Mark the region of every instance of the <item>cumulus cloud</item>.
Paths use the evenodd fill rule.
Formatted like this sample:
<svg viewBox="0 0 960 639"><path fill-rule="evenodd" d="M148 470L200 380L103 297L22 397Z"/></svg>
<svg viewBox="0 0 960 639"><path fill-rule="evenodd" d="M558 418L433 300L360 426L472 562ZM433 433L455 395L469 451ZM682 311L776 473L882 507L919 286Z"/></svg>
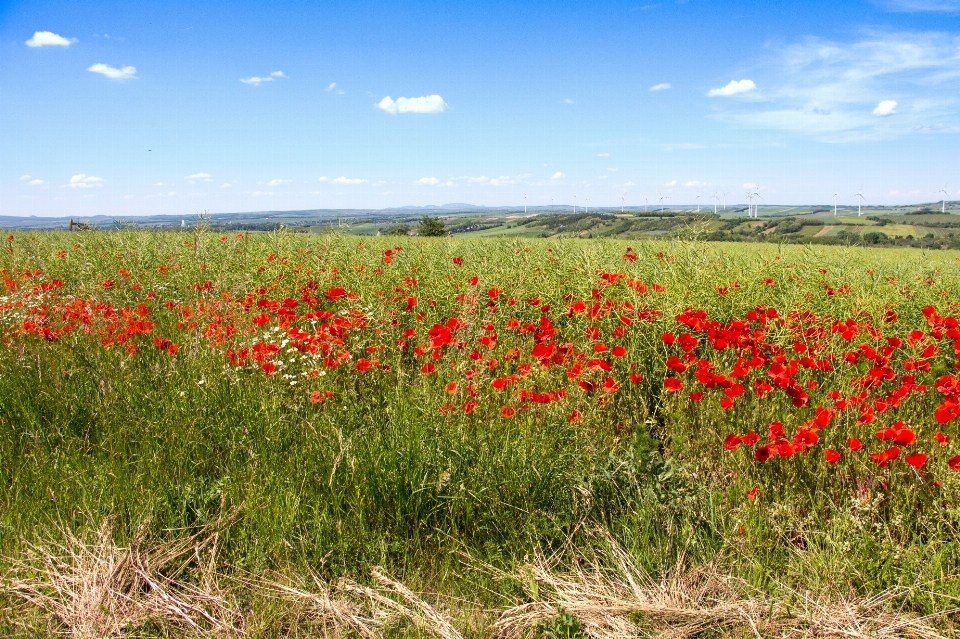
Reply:
<svg viewBox="0 0 960 639"><path fill-rule="evenodd" d="M664 184L664 186L669 187L673 187L677 185L678 183L679 182L675 179L671 181Z"/></svg>
<svg viewBox="0 0 960 639"><path fill-rule="evenodd" d="M101 178L84 174L76 174L70 178L69 183L62 185L62 187L77 188L85 189L102 187L105 180Z"/></svg>
<svg viewBox="0 0 960 639"><path fill-rule="evenodd" d="M222 183L219 188L224 189L228 188L232 188L234 186L230 183Z"/></svg>
<svg viewBox="0 0 960 639"><path fill-rule="evenodd" d="M259 86L261 83L273 81L278 78L287 78L283 72L278 70L270 73L269 75L264 77L254 76L247 78L241 78L240 82L254 86Z"/></svg>
<svg viewBox="0 0 960 639"><path fill-rule="evenodd" d="M440 180L435 177L425 177L418 180L419 184L429 185L434 186L440 183Z"/></svg>
<svg viewBox="0 0 960 639"><path fill-rule="evenodd" d="M125 66L118 68L101 63L95 63L87 69L90 72L101 74L110 79L115 80L135 79L136 68L132 66Z"/></svg>
<svg viewBox="0 0 960 639"><path fill-rule="evenodd" d="M700 187L709 186L709 184L700 181L695 180L691 181L684 182L684 187Z"/></svg>
<svg viewBox="0 0 960 639"><path fill-rule="evenodd" d="M30 174L25 174L17 178L21 181L25 181L30 180L32 176L28 175Z"/></svg>
<svg viewBox="0 0 960 639"><path fill-rule="evenodd" d="M660 83L650 87L649 91L654 92L672 89L672 85L669 83Z"/></svg>
<svg viewBox="0 0 960 639"><path fill-rule="evenodd" d="M33 179L29 181L28 180L27 185L32 186L40 186L46 183L45 182L45 181L41 179Z"/></svg>
<svg viewBox="0 0 960 639"><path fill-rule="evenodd" d="M334 92L338 95L344 95L345 91L337 88L337 82L332 82L326 87L325 92Z"/></svg>
<svg viewBox="0 0 960 639"><path fill-rule="evenodd" d="M573 100L569 98L565 98L564 103L567 104L573 104L574 102Z"/></svg>
<svg viewBox="0 0 960 639"><path fill-rule="evenodd" d="M384 97L377 105L378 108L390 114L409 113L415 113L430 114L443 112L448 106L440 95L434 94L433 95L410 98L400 97L395 101L389 96Z"/></svg>
<svg viewBox="0 0 960 639"><path fill-rule="evenodd" d="M896 113L897 101L893 100L882 100L871 113L876 116L887 116Z"/></svg>
<svg viewBox="0 0 960 639"><path fill-rule="evenodd" d="M564 173L559 171L557 171L552 175L550 179L554 181L558 181L563 179L566 177Z"/></svg>
<svg viewBox="0 0 960 639"><path fill-rule="evenodd" d="M68 39L63 37L55 33L48 31L36 31L32 37L25 42L27 46L35 48L47 46L56 46L67 47L72 43L77 42L76 38Z"/></svg>
<svg viewBox="0 0 960 639"><path fill-rule="evenodd" d="M185 180L195 180L200 179L211 178L211 175L207 173L196 173L184 177Z"/></svg>
<svg viewBox="0 0 960 639"><path fill-rule="evenodd" d="M725 87L711 89L706 95L713 97L721 96L724 97L751 91L757 87L752 80L746 79L737 81L732 79Z"/></svg>
<svg viewBox="0 0 960 639"><path fill-rule="evenodd" d="M604 153L600 153L599 152L598 157L610 157L610 153L606 153L606 152Z"/></svg>
<svg viewBox="0 0 960 639"><path fill-rule="evenodd" d="M360 178L348 178L344 176L341 176L331 180L331 184L350 185L357 185L367 183L368 180Z"/></svg>
<svg viewBox="0 0 960 639"><path fill-rule="evenodd" d="M278 178L269 181L267 186L278 186L284 184L292 183L292 179L282 179Z"/></svg>

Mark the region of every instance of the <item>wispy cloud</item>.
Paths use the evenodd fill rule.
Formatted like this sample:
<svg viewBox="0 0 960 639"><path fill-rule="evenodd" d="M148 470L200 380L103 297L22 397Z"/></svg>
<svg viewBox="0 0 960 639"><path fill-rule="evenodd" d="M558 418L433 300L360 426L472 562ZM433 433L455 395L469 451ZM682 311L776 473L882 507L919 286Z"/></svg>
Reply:
<svg viewBox="0 0 960 639"><path fill-rule="evenodd" d="M338 95L342 95L346 92L344 90L337 88L337 82L332 82L326 87L325 92L332 92Z"/></svg>
<svg viewBox="0 0 960 639"><path fill-rule="evenodd" d="M903 12L960 12L960 0L882 0L879 4L890 11Z"/></svg>
<svg viewBox="0 0 960 639"><path fill-rule="evenodd" d="M557 182L561 181L566 177L564 173L560 171L556 171L551 177L551 181Z"/></svg>
<svg viewBox="0 0 960 639"><path fill-rule="evenodd" d="M440 180L435 177L425 177L418 180L418 184L434 186L440 184Z"/></svg>
<svg viewBox="0 0 960 639"><path fill-rule="evenodd" d="M757 88L753 80L747 79L737 81L732 79L726 86L719 88L715 88L708 91L707 95L711 97L726 97L751 91Z"/></svg>
<svg viewBox="0 0 960 639"><path fill-rule="evenodd" d="M71 180L60 188L78 188L83 189L98 188L102 187L105 180L101 178L84 174L76 174L69 179Z"/></svg>
<svg viewBox="0 0 960 639"><path fill-rule="evenodd" d="M960 78L960 36L938 33L885 32L872 34L852 43L839 43L812 37L777 50L759 70L769 76L765 90L752 97L749 105L738 103L737 108L718 110L714 116L748 128L779 130L815 137L828 142L847 142L927 132L960 131L960 97L948 88ZM876 117L895 113L898 117Z"/></svg>
<svg viewBox="0 0 960 639"><path fill-rule="evenodd" d="M37 48L47 46L54 46L67 47L71 44L77 42L76 38L69 39L49 31L36 31L32 37L25 42L26 46Z"/></svg>
<svg viewBox="0 0 960 639"><path fill-rule="evenodd" d="M331 179L325 176L323 176L318 179L319 182L328 182L332 184L345 185L356 185L368 183L368 179L356 178L347 178L346 175Z"/></svg>
<svg viewBox="0 0 960 639"><path fill-rule="evenodd" d="M610 157L610 153L605 152L603 153L599 153L598 156L603 158Z"/></svg>
<svg viewBox="0 0 960 639"><path fill-rule="evenodd" d="M276 178L278 179L273 179L268 182L268 186L279 186L285 184L292 183L293 180L289 179L284 179Z"/></svg>
<svg viewBox="0 0 960 639"><path fill-rule="evenodd" d="M89 67L87 71L99 74L113 80L120 80L135 79L136 68L132 66L125 66L118 68L101 63L96 63Z"/></svg>
<svg viewBox="0 0 960 639"><path fill-rule="evenodd" d="M650 87L649 91L655 92L672 89L672 85L669 83L660 83Z"/></svg>
<svg viewBox="0 0 960 639"><path fill-rule="evenodd" d="M432 95L412 98L400 97L394 100L389 96L384 97L377 105L377 108L391 114L414 113L429 114L440 113L444 111L448 106L440 95L434 94Z"/></svg>
<svg viewBox="0 0 960 639"><path fill-rule="evenodd" d="M679 181L675 179L664 184L665 187L672 187L677 186L678 182Z"/></svg>
<svg viewBox="0 0 960 639"><path fill-rule="evenodd" d="M271 82L279 78L288 78L283 72L278 70L270 73L269 75L264 77L254 76L247 78L241 78L240 82L254 86L258 86L262 83L267 82Z"/></svg>
<svg viewBox="0 0 960 639"><path fill-rule="evenodd" d="M40 186L46 183L43 179L36 178L28 181L25 183L30 186Z"/></svg>

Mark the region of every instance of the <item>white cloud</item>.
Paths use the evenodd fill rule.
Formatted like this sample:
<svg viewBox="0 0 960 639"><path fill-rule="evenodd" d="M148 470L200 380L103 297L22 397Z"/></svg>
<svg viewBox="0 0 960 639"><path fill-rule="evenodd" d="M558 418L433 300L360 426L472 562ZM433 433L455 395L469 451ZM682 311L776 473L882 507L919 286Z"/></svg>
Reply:
<svg viewBox="0 0 960 639"><path fill-rule="evenodd" d="M87 69L90 72L101 74L110 79L117 80L135 79L136 68L132 66L124 66L120 68L116 68L102 63L95 63Z"/></svg>
<svg viewBox="0 0 960 639"><path fill-rule="evenodd" d="M352 185L357 185L366 183L369 180L358 178L348 178L344 176L341 176L331 180L331 184Z"/></svg>
<svg viewBox="0 0 960 639"><path fill-rule="evenodd" d="M618 168L606 168L606 171L610 172L614 172L618 171Z"/></svg>
<svg viewBox="0 0 960 639"><path fill-rule="evenodd" d="M435 177L426 177L419 180L418 179L418 183L426 185L430 185L434 186L440 183L440 180Z"/></svg>
<svg viewBox="0 0 960 639"><path fill-rule="evenodd" d="M711 97L721 96L725 97L754 90L756 86L752 80L744 79L739 81L731 80L728 84L721 88L717 88L709 90L707 95Z"/></svg>
<svg viewBox="0 0 960 639"><path fill-rule="evenodd" d="M434 94L433 95L410 98L400 97L395 101L389 96L384 97L376 106L386 112L391 114L406 113L413 113L430 114L443 112L448 106L444 101L440 95Z"/></svg>
<svg viewBox="0 0 960 639"><path fill-rule="evenodd" d="M677 185L678 183L679 182L675 179L671 181L664 184L664 186L669 187L673 187Z"/></svg>
<svg viewBox="0 0 960 639"><path fill-rule="evenodd" d="M31 176L28 174L27 174L20 176L18 179L21 181L26 181L31 179Z"/></svg>
<svg viewBox="0 0 960 639"><path fill-rule="evenodd" d="M266 184L269 186L277 186L285 184L292 183L292 179L282 179L279 178L271 180Z"/></svg>
<svg viewBox="0 0 960 639"><path fill-rule="evenodd" d="M218 188L224 189L233 187L233 185L229 183L224 183Z"/></svg>
<svg viewBox="0 0 960 639"><path fill-rule="evenodd" d="M569 98L565 98L564 102L567 104L573 104L574 102L573 100Z"/></svg>
<svg viewBox="0 0 960 639"><path fill-rule="evenodd" d="M207 173L196 173L184 177L185 180L194 180L207 178L211 178L211 175Z"/></svg>
<svg viewBox="0 0 960 639"><path fill-rule="evenodd" d="M622 187L630 187L635 186L635 183L631 181L630 181L623 183Z"/></svg>
<svg viewBox="0 0 960 639"><path fill-rule="evenodd" d="M42 185L46 182L45 181L41 179L33 179L29 181L28 180L27 185L32 186L38 186Z"/></svg>
<svg viewBox="0 0 960 639"><path fill-rule="evenodd" d="M717 112L712 117L736 123L744 128L786 131L832 143L882 139L918 133L960 133L960 100L953 88L960 75L960 35L934 32L879 32L852 42L839 43L816 38L807 38L774 51L762 72L773 81L747 105L740 102L735 110ZM870 112L893 93L903 98L896 117L876 117Z"/></svg>
<svg viewBox="0 0 960 639"><path fill-rule="evenodd" d="M700 181L695 180L691 181L684 182L684 187L700 187L709 186L709 184Z"/></svg>
<svg viewBox="0 0 960 639"><path fill-rule="evenodd" d="M77 42L76 38L68 39L63 37L55 33L48 31L37 31L30 39L25 42L27 46L35 48L47 46L56 46L67 47L72 43Z"/></svg>
<svg viewBox="0 0 960 639"><path fill-rule="evenodd" d="M87 189L92 188L98 188L102 187L105 180L101 178L84 174L76 174L70 178L69 183L61 186L63 187Z"/></svg>
<svg viewBox="0 0 960 639"><path fill-rule="evenodd" d="M882 100L871 113L876 116L887 116L896 113L897 101L893 100Z"/></svg>
<svg viewBox="0 0 960 639"><path fill-rule="evenodd" d="M264 77L254 76L247 78L241 78L240 82L254 86L259 86L261 83L274 81L277 78L287 78L282 71L275 71Z"/></svg>
<svg viewBox="0 0 960 639"><path fill-rule="evenodd" d="M552 175L550 179L554 181L557 181L562 180L566 177L564 173L559 171L557 171Z"/></svg>
<svg viewBox="0 0 960 639"><path fill-rule="evenodd" d="M325 176L321 176L318 180L320 182L328 182L329 180L329 178Z"/></svg>
<svg viewBox="0 0 960 639"><path fill-rule="evenodd" d="M341 89L337 89L337 82L332 82L326 87L325 92L334 92L338 95L342 95L346 92Z"/></svg>
<svg viewBox="0 0 960 639"><path fill-rule="evenodd" d="M669 83L660 83L650 87L649 91L654 92L672 89L672 85Z"/></svg>
<svg viewBox="0 0 960 639"><path fill-rule="evenodd" d="M606 153L606 152L604 153L600 153L599 152L598 157L610 157L610 153Z"/></svg>

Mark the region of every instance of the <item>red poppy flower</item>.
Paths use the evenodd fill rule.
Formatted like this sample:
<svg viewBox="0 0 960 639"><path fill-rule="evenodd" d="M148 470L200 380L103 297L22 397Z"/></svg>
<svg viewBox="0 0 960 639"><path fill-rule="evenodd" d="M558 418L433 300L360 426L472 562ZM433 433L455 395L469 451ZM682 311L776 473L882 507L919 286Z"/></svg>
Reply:
<svg viewBox="0 0 960 639"><path fill-rule="evenodd" d="M472 286L476 286L477 285L479 280L478 276L473 276L468 279L468 283Z"/></svg>
<svg viewBox="0 0 960 639"><path fill-rule="evenodd" d="M667 390L674 391L678 391L683 388L683 383L680 379L672 377L668 377L664 379L664 386Z"/></svg>
<svg viewBox="0 0 960 639"><path fill-rule="evenodd" d="M463 261L463 258L458 256L459 257L454 257L452 260L453 264L457 265L458 266L462 265Z"/></svg>
<svg viewBox="0 0 960 639"><path fill-rule="evenodd" d="M837 451L832 449L828 449L824 451L824 457L827 462L833 464L840 460L841 454Z"/></svg>
<svg viewBox="0 0 960 639"><path fill-rule="evenodd" d="M704 396L703 391L696 391L689 394L689 399L693 401L698 402L702 400Z"/></svg>
<svg viewBox="0 0 960 639"><path fill-rule="evenodd" d="M948 461L948 465L951 469L956 471L960 471L960 455L951 457Z"/></svg>
<svg viewBox="0 0 960 639"><path fill-rule="evenodd" d="M643 374L632 372L634 373L630 373L630 377L631 383L636 384L640 382L643 378Z"/></svg>
<svg viewBox="0 0 960 639"><path fill-rule="evenodd" d="M862 449L862 443L859 439L855 438L847 438L847 444L848 448L852 451L856 451Z"/></svg>
<svg viewBox="0 0 960 639"><path fill-rule="evenodd" d="M466 413L470 413L478 407L478 403L471 399L467 399L462 406L462 410Z"/></svg>
<svg viewBox="0 0 960 639"><path fill-rule="evenodd" d="M906 463L918 470L922 467L927 460L927 455L921 452L911 454L907 455L904 459Z"/></svg>
<svg viewBox="0 0 960 639"><path fill-rule="evenodd" d="M426 362L421 368L421 374L425 374L424 375L433 373L436 369L434 364L431 362Z"/></svg>
<svg viewBox="0 0 960 639"><path fill-rule="evenodd" d="M663 343L667 345L671 345L675 342L676 338L672 333L664 333L661 338Z"/></svg>
<svg viewBox="0 0 960 639"><path fill-rule="evenodd" d="M627 353L627 349L621 345L617 345L611 349L611 354L616 358L623 357Z"/></svg>
<svg viewBox="0 0 960 639"><path fill-rule="evenodd" d="M760 488L754 487L747 491L746 492L746 497L751 501L755 500L756 496L758 495L759 489Z"/></svg>
<svg viewBox="0 0 960 639"><path fill-rule="evenodd" d="M949 444L951 438L943 433L938 431L939 432L934 433L933 437L936 442L943 446Z"/></svg>
<svg viewBox="0 0 960 639"><path fill-rule="evenodd" d="M734 400L726 397L722 397L719 402L722 409L727 410L734 405Z"/></svg>
<svg viewBox="0 0 960 639"><path fill-rule="evenodd" d="M321 402L323 399L322 395L320 391L315 390L311 392L310 397L311 402L315 404Z"/></svg>
<svg viewBox="0 0 960 639"><path fill-rule="evenodd" d="M569 415L568 419L570 423L574 423L579 422L582 418L582 413L578 410L574 409Z"/></svg>
<svg viewBox="0 0 960 639"><path fill-rule="evenodd" d="M261 367L264 372L269 375L273 374L276 369L276 363L267 361L263 363Z"/></svg>
<svg viewBox="0 0 960 639"><path fill-rule="evenodd" d="M506 418L511 418L515 415L516 411L513 406L508 405L501 407L500 411L502 416Z"/></svg>
<svg viewBox="0 0 960 639"><path fill-rule="evenodd" d="M760 439L758 435L753 431L748 431L747 433L741 436L741 440L746 446L751 447L755 445Z"/></svg>
<svg viewBox="0 0 960 639"><path fill-rule="evenodd" d="M724 448L727 450L734 450L742 443L742 439L738 435L734 434L728 434L724 441Z"/></svg>
<svg viewBox="0 0 960 639"><path fill-rule="evenodd" d="M619 386L615 380L611 377L608 377L603 380L602 384L602 388L604 392L609 393L613 393L619 390Z"/></svg>

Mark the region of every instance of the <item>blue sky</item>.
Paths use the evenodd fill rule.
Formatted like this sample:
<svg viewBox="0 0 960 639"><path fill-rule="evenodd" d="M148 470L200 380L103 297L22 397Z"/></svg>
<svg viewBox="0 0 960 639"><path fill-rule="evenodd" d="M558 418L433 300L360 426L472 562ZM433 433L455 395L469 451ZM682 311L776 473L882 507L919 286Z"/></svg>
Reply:
<svg viewBox="0 0 960 639"><path fill-rule="evenodd" d="M725 190L727 203L742 202L748 185L757 185L765 203L828 203L852 203L861 183L867 202L881 204L933 201L945 185L953 199L960 197L960 0L900 0L853 2L459 2L231 2L33 2L0 3L0 214L89 216L332 208L374 208L459 202L492 205L555 205L577 203L591 206L640 205L664 195L668 204L704 202Z"/></svg>

